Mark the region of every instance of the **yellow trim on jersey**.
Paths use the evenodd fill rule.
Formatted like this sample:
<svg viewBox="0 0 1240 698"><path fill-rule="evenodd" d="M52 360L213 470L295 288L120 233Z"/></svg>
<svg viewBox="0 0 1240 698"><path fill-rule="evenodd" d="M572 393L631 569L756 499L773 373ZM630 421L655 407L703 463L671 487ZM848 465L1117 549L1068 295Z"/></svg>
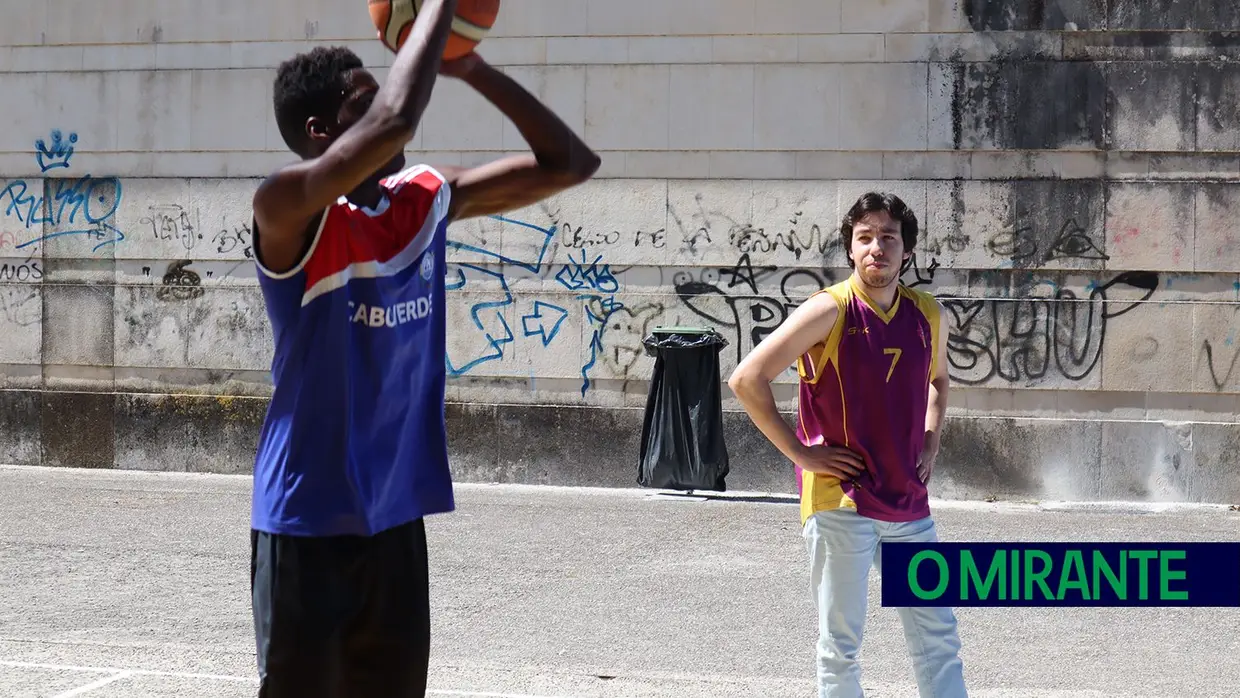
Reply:
<svg viewBox="0 0 1240 698"><path fill-rule="evenodd" d="M895 315L899 308L901 294L897 292L891 308L884 312L856 283L854 275L850 275L847 282L852 291L859 298L887 325Z"/></svg>
<svg viewBox="0 0 1240 698"><path fill-rule="evenodd" d="M843 316L849 300L849 289L841 283L813 293L810 298L821 293L829 293L837 303L837 317L830 331L825 339L811 347L806 353L797 359L797 369L800 378L808 384L815 385L820 380L825 365L830 362L838 367L838 351L844 328ZM812 373L806 369L806 358L812 362L813 368Z"/></svg>
<svg viewBox="0 0 1240 698"><path fill-rule="evenodd" d="M853 499L843 492L840 482L837 478L802 470L802 495L800 501L800 512L802 526L814 513L842 508L856 509L856 504Z"/></svg>
<svg viewBox="0 0 1240 698"><path fill-rule="evenodd" d="M945 359L940 355L939 344L941 315L938 302L931 294L902 286L900 288L901 294L907 295L917 308L926 318L930 326L931 342L931 361L928 381L932 381L939 376L944 367L939 363Z"/></svg>
<svg viewBox="0 0 1240 698"><path fill-rule="evenodd" d="M828 364L835 371L840 392L841 416L845 438L844 446L848 446L847 407L839 361L839 349L846 323L844 316L856 289L847 281L843 281L815 293L829 293L837 303L837 317L828 336L798 359L798 372L802 380L809 385L817 384ZM843 492L840 480L832 476L803 471L801 475L801 490L800 509L802 525L816 511L837 509L843 507L856 509L855 501ZM807 433L803 420L803 412L799 410L798 415L803 433ZM813 369L812 373L806 370L806 359L812 362Z"/></svg>

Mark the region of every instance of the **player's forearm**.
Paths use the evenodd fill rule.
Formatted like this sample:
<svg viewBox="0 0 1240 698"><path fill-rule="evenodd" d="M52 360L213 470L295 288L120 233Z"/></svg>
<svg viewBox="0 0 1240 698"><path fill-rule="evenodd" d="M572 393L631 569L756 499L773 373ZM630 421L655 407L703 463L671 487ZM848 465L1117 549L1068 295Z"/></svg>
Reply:
<svg viewBox="0 0 1240 698"><path fill-rule="evenodd" d="M940 435L947 408L948 386L944 385L940 386L932 382L929 388L928 402L925 426L925 431Z"/></svg>
<svg viewBox="0 0 1240 698"><path fill-rule="evenodd" d="M457 0L424 0L408 36L397 53L389 72L388 77L376 98L372 112L376 112L376 117L398 125L411 133L415 130L430 99L438 75L451 25L457 6Z"/></svg>
<svg viewBox="0 0 1240 698"><path fill-rule="evenodd" d="M729 381L729 386L755 425L786 458L795 463L798 459L798 454L803 446L795 432L780 415L770 384L759 377L752 377L744 375L734 375Z"/></svg>
<svg viewBox="0 0 1240 698"><path fill-rule="evenodd" d="M598 155L551 110L514 80L486 63L480 63L462 78L504 114L512 122L530 147L541 167L572 173L585 178L593 175L601 161Z"/></svg>

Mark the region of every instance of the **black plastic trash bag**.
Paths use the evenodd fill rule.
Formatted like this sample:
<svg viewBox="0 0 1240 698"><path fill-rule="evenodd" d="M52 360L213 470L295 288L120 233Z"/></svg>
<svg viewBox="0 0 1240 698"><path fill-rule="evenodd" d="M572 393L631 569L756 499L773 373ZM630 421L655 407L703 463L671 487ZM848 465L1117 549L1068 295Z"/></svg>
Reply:
<svg viewBox="0 0 1240 698"><path fill-rule="evenodd" d="M678 490L726 491L725 481L729 471L729 459L724 437L719 354L728 342L713 329L674 327L654 329L643 341L647 353L656 359L645 411L637 483L643 487Z"/></svg>

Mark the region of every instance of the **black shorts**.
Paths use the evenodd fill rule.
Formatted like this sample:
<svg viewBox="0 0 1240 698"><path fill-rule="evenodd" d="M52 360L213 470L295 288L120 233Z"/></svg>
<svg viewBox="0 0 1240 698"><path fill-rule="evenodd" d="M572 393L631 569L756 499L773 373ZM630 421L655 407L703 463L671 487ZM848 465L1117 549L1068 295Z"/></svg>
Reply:
<svg viewBox="0 0 1240 698"><path fill-rule="evenodd" d="M348 697L421 698L425 697L430 641L430 617L427 549L424 521L420 519L371 536L300 537L252 531L251 587L261 698L325 698Z"/></svg>

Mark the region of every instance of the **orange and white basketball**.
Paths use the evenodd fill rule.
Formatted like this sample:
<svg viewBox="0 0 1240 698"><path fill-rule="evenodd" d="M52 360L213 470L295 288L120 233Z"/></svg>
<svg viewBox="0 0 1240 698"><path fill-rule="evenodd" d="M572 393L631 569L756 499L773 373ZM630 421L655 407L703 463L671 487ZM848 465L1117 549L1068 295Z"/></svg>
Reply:
<svg viewBox="0 0 1240 698"><path fill-rule="evenodd" d="M469 54L485 38L493 26L500 10L500 0L459 0L456 14L452 22L451 32L446 43L443 59L449 60ZM368 0L368 9L381 41L393 52L397 52L408 36L418 12L423 4L421 0Z"/></svg>

